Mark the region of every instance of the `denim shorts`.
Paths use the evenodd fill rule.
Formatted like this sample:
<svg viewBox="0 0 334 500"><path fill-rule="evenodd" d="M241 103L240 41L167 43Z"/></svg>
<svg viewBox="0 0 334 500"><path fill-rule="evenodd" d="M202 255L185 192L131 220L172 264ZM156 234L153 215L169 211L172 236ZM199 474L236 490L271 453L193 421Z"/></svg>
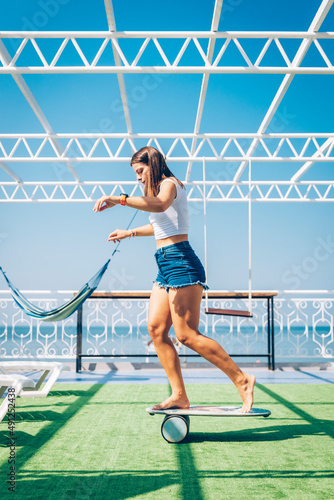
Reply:
<svg viewBox="0 0 334 500"><path fill-rule="evenodd" d="M198 284L202 285L204 289L209 289L206 284L205 271L201 262L190 245L188 241L183 241L175 244L166 246L158 249L155 254L155 258L158 266L158 274L154 283L161 288L165 288L168 294L169 288L179 288Z"/></svg>

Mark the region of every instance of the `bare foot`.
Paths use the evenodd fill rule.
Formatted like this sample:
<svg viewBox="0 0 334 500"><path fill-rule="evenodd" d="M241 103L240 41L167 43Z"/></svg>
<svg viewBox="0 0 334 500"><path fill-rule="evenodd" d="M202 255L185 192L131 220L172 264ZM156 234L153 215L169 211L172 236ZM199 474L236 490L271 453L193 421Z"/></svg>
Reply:
<svg viewBox="0 0 334 500"><path fill-rule="evenodd" d="M185 409L189 408L190 405L187 396L180 397L178 396L174 396L172 395L167 399L163 402L154 406L153 407L154 410L177 409Z"/></svg>
<svg viewBox="0 0 334 500"><path fill-rule="evenodd" d="M240 411L240 412L244 413L248 413L251 409L253 404L253 394L254 390L255 382L256 381L255 376L249 374L245 374L245 380L238 388L240 394L243 402L243 405Z"/></svg>

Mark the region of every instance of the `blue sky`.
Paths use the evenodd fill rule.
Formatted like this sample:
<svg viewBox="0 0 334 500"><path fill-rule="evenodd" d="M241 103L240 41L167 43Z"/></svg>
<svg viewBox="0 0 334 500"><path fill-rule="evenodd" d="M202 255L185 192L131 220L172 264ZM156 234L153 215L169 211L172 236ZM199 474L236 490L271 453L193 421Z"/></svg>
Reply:
<svg viewBox="0 0 334 500"><path fill-rule="evenodd" d="M133 215L131 210L119 207L96 215L88 203L68 204L0 204L0 263L14 283L22 289L76 290L110 257L113 247L106 239L113 229L126 226ZM334 252L333 205L316 203L268 203L253 205L253 289L333 289L334 267ZM116 75L24 75L25 79L54 130L60 132L126 131L123 113L119 109L119 91ZM284 75L211 75L200 132L256 132L282 80ZM135 97L137 87L143 85L144 75L124 75L130 103L133 132L193 132L201 83L201 75L162 75L140 102ZM213 289L247 289L247 205L239 203L208 204L209 286ZM0 30L108 30L103 1L71 0L22 1L0 3ZM296 75L269 128L273 132L333 132L334 103L332 75ZM214 1L118 1L113 2L117 30L210 30ZM270 2L263 0L225 0L219 30L307 30L320 4L320 0ZM156 246L153 237L123 242L100 286L102 290L149 289L156 273L153 255ZM0 75L0 133L44 132L41 126L10 75ZM83 179L133 178L129 165L84 164L76 168ZM26 163L13 167L24 180L56 180L60 172L65 181L72 179L61 166ZM191 222L190 241L203 260L203 215L200 206L191 206ZM253 167L254 179L283 179L296 170L296 166L259 164ZM314 164L303 180L333 179L333 164ZM334 31L334 10L333 6L320 31ZM170 164L174 174L183 179L185 165ZM140 212L135 221L134 226L146 224L148 215ZM268 54L268 64L277 64L277 54ZM178 47L174 41L166 49L171 56ZM316 54L310 53L304 64L316 61ZM296 48L292 42L285 45L288 53ZM0 170L0 182L11 180ZM45 49L54 54L55 47L51 42ZM200 170L198 165L193 171L193 179ZM5 41L8 50L13 53L13 47Z"/></svg>

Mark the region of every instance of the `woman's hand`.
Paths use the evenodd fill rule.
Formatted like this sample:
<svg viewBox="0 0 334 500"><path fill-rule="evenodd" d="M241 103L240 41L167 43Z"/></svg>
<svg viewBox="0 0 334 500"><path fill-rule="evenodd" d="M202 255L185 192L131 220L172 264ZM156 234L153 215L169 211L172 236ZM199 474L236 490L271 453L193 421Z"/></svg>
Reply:
<svg viewBox="0 0 334 500"><path fill-rule="evenodd" d="M119 242L121 240L131 236L131 231L129 230L116 229L111 233L110 234L108 238L108 241L113 241L114 243Z"/></svg>
<svg viewBox="0 0 334 500"><path fill-rule="evenodd" d="M120 200L119 196L102 196L95 204L93 211L98 212L100 212L108 208L114 207L115 205L119 204L119 200Z"/></svg>

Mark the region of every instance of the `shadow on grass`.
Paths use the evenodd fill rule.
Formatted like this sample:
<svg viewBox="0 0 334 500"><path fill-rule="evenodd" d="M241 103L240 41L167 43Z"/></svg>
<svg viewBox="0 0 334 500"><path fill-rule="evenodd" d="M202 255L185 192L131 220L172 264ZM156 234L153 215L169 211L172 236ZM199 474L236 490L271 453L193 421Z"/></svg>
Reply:
<svg viewBox="0 0 334 500"><path fill-rule="evenodd" d="M190 432L186 440L179 444L210 442L263 442L282 441L300 438L304 436L320 436L326 434L334 439L334 434L333 421L314 417L302 408L304 405L311 406L333 405L332 402L311 402L294 403L284 398L264 385L257 384L257 389L270 396L275 403L286 408L294 414L294 418L288 417L280 419L274 419L276 422L280 420L287 421L292 420L299 423L277 424L271 425L272 417L265 421L268 425L255 428L221 432ZM222 429L225 427L222 421Z"/></svg>
<svg viewBox="0 0 334 500"><path fill-rule="evenodd" d="M201 479L213 478L218 479L231 479L235 478L240 479L279 479L290 478L301 479L305 478L310 479L329 479L334 477L334 470L321 470L321 471L312 469L298 470L293 469L275 470L271 469L251 470L229 470L217 471L199 470L198 474Z"/></svg>
<svg viewBox="0 0 334 500"><path fill-rule="evenodd" d="M257 388L261 390L275 400L280 404L285 407L289 410L297 415L311 426L314 430L318 430L313 434L323 433L321 434L326 434L332 438L334 438L334 431L333 422L316 418L311 415L303 409L299 407L299 405L287 400L267 387L257 383Z"/></svg>
<svg viewBox="0 0 334 500"><path fill-rule="evenodd" d="M57 420L61 420L64 418L62 413L50 410L41 410L36 409L29 411L30 410L16 412L15 417L16 422L26 422L30 421L41 422L46 422L44 421L52 422ZM68 403L66 406L68 407Z"/></svg>
<svg viewBox="0 0 334 500"><path fill-rule="evenodd" d="M100 499L125 500L153 492L159 497L163 488L163 494L162 498L166 498L170 495L175 496L175 486L172 495L167 489L179 484L179 474L174 471L126 471L121 470L116 472L108 471L78 471L74 472L60 471L53 472L45 471L22 472L16 486L16 493L15 498L21 498L25 500L47 499L67 500Z"/></svg>
<svg viewBox="0 0 334 500"><path fill-rule="evenodd" d="M282 441L299 438L305 436L322 435L333 426L333 422L329 420L317 420L317 424L308 424L308 423L281 425L267 426L262 428L258 428L221 432L190 432L187 438L187 440L179 444L210 442L223 442L227 443L234 442L263 442Z"/></svg>
<svg viewBox="0 0 334 500"><path fill-rule="evenodd" d="M17 483L15 498L25 500L40 500L47 498L51 500L82 500L86 499L103 500L107 499L118 500L126 500L132 498L139 498L143 495L155 492L156 498L174 498L190 500L204 499L200 491L200 496L193 497L194 489L186 490L191 480L183 484L183 491L179 495L175 490L179 482L179 474L171 470L162 470L158 472L141 470L142 471L133 471L121 470L116 472L102 471L78 471L74 472L60 471L55 472L45 471L41 472L35 471L30 473L22 472ZM281 470L277 469L243 470L221 470L217 471L203 470L197 470L196 475L199 480L212 478L216 480L223 479L239 480L243 481L253 479L258 480L303 479L324 480L334 478L333 470L320 470L309 469L301 470L287 469ZM225 498L223 492L221 498Z"/></svg>
<svg viewBox="0 0 334 500"><path fill-rule="evenodd" d="M53 396L55 397L70 396L77 396L75 397L82 396L87 396L87 390L53 390L48 393L49 398ZM95 386L91 386L90 388L94 387ZM95 384L98 385L100 384Z"/></svg>
<svg viewBox="0 0 334 500"><path fill-rule="evenodd" d="M329 479L334 477L334 470L320 470L322 471L311 469L298 470L292 469L288 470L270 469L252 470L246 469L248 470L221 470L217 471L199 470L198 474L201 479L213 478L216 479L231 479L235 478L238 479L279 479L290 478L301 479L305 478L310 479ZM280 499L284 497L276 497Z"/></svg>
<svg viewBox="0 0 334 500"><path fill-rule="evenodd" d="M191 447L187 438L182 444L182 446L178 446L182 443L175 446L175 451L178 461L178 466L181 484L180 500L203 500L204 496L201 488L195 463L191 448ZM171 387L169 385L169 395L173 394L172 393Z"/></svg>
<svg viewBox="0 0 334 500"><path fill-rule="evenodd" d="M180 499L185 500L203 500L204 496L201 488L197 470L195 465L193 456L191 448L190 443L186 441L175 446L179 465L179 471L182 488L180 495ZM180 444L184 444L181 447Z"/></svg>
<svg viewBox="0 0 334 500"><path fill-rule="evenodd" d="M30 442L33 447L34 445L34 436L32 436L28 433L23 431L15 431L15 436L17 441L22 442ZM0 448L5 448L8 452L8 443L11 442L11 436L9 431L7 430L4 430L0 431ZM8 459L8 453L7 455L6 459L7 457Z"/></svg>
<svg viewBox="0 0 334 500"><path fill-rule="evenodd" d="M151 493L158 496L162 490L167 499L176 490L179 495L180 481L180 472L176 470L160 471L156 472L142 470L130 471L100 471L96 473L89 470L79 472L57 471L44 471L48 464L41 465L42 470L34 470L28 473L26 469L31 460L40 452L69 421L75 417L79 411L91 404L96 404L92 400L104 385L98 384L89 387L86 391L54 391L49 396L48 400L50 409L39 411L38 407L33 410L32 401L25 400L22 407L22 412L18 407L17 416L19 422L43 421L44 425L33 435L20 431L18 426L15 430L15 435L18 445L16 452L16 485L15 498L19 500L43 500L48 497L48 500L103 499L123 500ZM59 402L52 403L52 395L58 397L64 397L64 401L59 403L64 407L60 413L52 411L52 407L57 406ZM4 430L0 435L1 446L8 448L8 431ZM7 471L7 456L3 472ZM129 406L129 402L121 401L124 405ZM140 403L131 402L135 407ZM191 498L202 499L199 495ZM21 412L22 421L18 416ZM54 453L60 453L58 448ZM92 461L96 458L92 454Z"/></svg>
<svg viewBox="0 0 334 500"><path fill-rule="evenodd" d="M50 441L57 432L73 417L77 414L90 399L94 397L103 386L103 383L89 387L86 391L78 391L81 393L75 401L69 401L65 410L60 413L54 412L50 410L42 411L20 411L18 407L16 415L18 422L33 421L47 421L46 425L42 427L36 435L29 436L28 438L24 437L20 443L25 443L16 455L16 470L19 472L26 462L32 458L46 443ZM58 392L54 391L54 395L65 395L71 391ZM15 428L15 436L18 435L19 430ZM52 399L51 397L49 407L52 406ZM5 433L0 437L6 437ZM20 415L23 417L21 421ZM0 443L3 443L2 438Z"/></svg>

